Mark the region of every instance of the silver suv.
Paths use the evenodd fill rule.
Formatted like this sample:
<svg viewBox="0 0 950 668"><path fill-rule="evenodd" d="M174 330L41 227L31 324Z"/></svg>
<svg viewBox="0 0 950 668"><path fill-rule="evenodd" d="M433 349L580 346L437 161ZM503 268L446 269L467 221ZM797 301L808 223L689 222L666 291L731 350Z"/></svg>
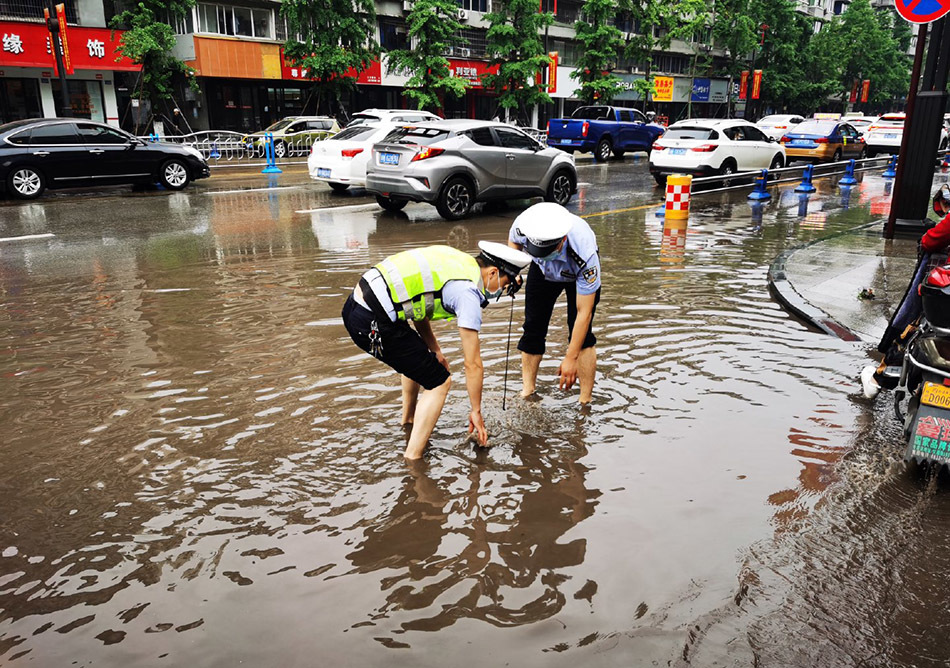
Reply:
<svg viewBox="0 0 950 668"><path fill-rule="evenodd" d="M541 196L550 201L565 205L576 190L577 179L573 156L542 145L520 130L502 123L472 120L444 120L397 128L374 147L366 171L366 189L376 194L377 202L387 211L399 211L410 201L433 203L443 218L453 221L465 217L476 202Z"/></svg>

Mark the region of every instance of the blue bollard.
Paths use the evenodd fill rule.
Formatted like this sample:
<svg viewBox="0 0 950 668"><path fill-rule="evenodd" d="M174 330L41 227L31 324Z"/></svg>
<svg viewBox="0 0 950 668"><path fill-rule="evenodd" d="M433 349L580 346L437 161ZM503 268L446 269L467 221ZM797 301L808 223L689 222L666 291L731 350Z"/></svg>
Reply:
<svg viewBox="0 0 950 668"><path fill-rule="evenodd" d="M849 185L841 187L841 205L843 210L848 210L850 205L850 200L853 187Z"/></svg>
<svg viewBox="0 0 950 668"><path fill-rule="evenodd" d="M897 155L893 155L890 160L887 166L882 175L885 178L896 178L896 169L897 165L898 157Z"/></svg>
<svg viewBox="0 0 950 668"><path fill-rule="evenodd" d="M152 142L158 142L159 140L159 136L157 132L154 132L149 135L149 140Z"/></svg>
<svg viewBox="0 0 950 668"><path fill-rule="evenodd" d="M277 174L282 173L282 170L276 166L276 160L275 156L273 134L269 132L265 134L265 151L267 162L267 166L262 171L263 174Z"/></svg>
<svg viewBox="0 0 950 668"><path fill-rule="evenodd" d="M808 213L809 195L806 193L802 194L799 194L798 209L798 216L803 218L807 216Z"/></svg>
<svg viewBox="0 0 950 668"><path fill-rule="evenodd" d="M810 164L805 167L804 171L802 183L794 189L794 192L799 193L813 193L817 190L812 181L814 166Z"/></svg>
<svg viewBox="0 0 950 668"><path fill-rule="evenodd" d="M841 186L851 186L856 184L857 180L854 175L855 161L856 160L852 159L848 162L844 176L839 180L838 185Z"/></svg>
<svg viewBox="0 0 950 668"><path fill-rule="evenodd" d="M212 159L220 159L221 155L216 142L212 142L211 149L209 156Z"/></svg>
<svg viewBox="0 0 950 668"><path fill-rule="evenodd" d="M756 185L754 190L748 195L748 199L758 201L766 200L771 198L771 194L767 191L766 186L768 178L768 170L762 169L760 175L756 180Z"/></svg>

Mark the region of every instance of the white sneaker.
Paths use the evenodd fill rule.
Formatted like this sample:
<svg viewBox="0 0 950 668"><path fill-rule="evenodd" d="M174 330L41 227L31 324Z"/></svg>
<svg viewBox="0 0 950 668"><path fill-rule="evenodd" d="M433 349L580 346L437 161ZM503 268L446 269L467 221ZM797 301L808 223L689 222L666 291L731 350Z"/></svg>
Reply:
<svg viewBox="0 0 950 668"><path fill-rule="evenodd" d="M868 399L872 400L877 396L881 389L874 377L877 367L869 365L864 367L861 372L860 376L863 388L864 396Z"/></svg>

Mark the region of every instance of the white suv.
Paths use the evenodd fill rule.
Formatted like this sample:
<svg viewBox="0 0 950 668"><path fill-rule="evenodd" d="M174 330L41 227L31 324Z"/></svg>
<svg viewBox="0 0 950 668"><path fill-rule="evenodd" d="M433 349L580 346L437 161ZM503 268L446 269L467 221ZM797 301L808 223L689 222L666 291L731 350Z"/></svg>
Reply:
<svg viewBox="0 0 950 668"><path fill-rule="evenodd" d="M867 157L871 158L880 153L896 154L900 152L906 116L904 112L883 115L867 128L864 134L867 150ZM948 134L946 128L942 123L938 145L938 150L946 150L948 143Z"/></svg>
<svg viewBox="0 0 950 668"><path fill-rule="evenodd" d="M393 123L397 124L402 123L416 123L443 120L439 116L431 112L418 110L381 109L371 108L355 113L346 127L362 123L379 121Z"/></svg>
<svg viewBox="0 0 950 668"><path fill-rule="evenodd" d="M783 167L786 162L785 148L750 122L742 120L692 119L673 124L653 145L650 155L650 171L659 185L665 185L667 175L675 173L685 173L701 176L732 173L766 168L773 169Z"/></svg>

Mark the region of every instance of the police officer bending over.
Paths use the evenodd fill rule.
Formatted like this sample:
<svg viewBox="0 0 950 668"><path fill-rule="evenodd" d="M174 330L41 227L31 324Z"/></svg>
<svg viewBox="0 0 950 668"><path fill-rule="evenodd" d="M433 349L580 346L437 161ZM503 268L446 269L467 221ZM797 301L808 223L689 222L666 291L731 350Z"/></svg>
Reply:
<svg viewBox="0 0 950 668"><path fill-rule="evenodd" d="M515 219L509 232L509 246L526 252L533 257L525 290L525 322L518 348L522 353L523 396L530 396L535 390L538 371L545 348L546 337L555 302L563 290L567 293L568 349L558 369L559 387L569 390L577 379L580 385L580 402L585 404L591 401L596 368L596 338L592 331L592 321L600 295L601 282L599 258L596 237L587 223L557 204L544 202L531 206Z"/></svg>
<svg viewBox="0 0 950 668"><path fill-rule="evenodd" d="M490 299L513 294L522 285L518 275L531 261L530 256L501 244L479 241L480 254L476 258L448 246L433 246L401 252L388 257L363 274L356 288L346 301L342 313L343 322L353 341L362 349L402 374L402 423L413 425L404 457L413 460L421 457L443 407L451 383L449 367L430 324L431 320L458 318L467 387L471 405L467 432L476 434L479 444L487 445L487 433L481 413L483 374L478 333L481 327L482 311ZM427 390L419 398L420 386ZM408 325L413 322L415 331Z"/></svg>

